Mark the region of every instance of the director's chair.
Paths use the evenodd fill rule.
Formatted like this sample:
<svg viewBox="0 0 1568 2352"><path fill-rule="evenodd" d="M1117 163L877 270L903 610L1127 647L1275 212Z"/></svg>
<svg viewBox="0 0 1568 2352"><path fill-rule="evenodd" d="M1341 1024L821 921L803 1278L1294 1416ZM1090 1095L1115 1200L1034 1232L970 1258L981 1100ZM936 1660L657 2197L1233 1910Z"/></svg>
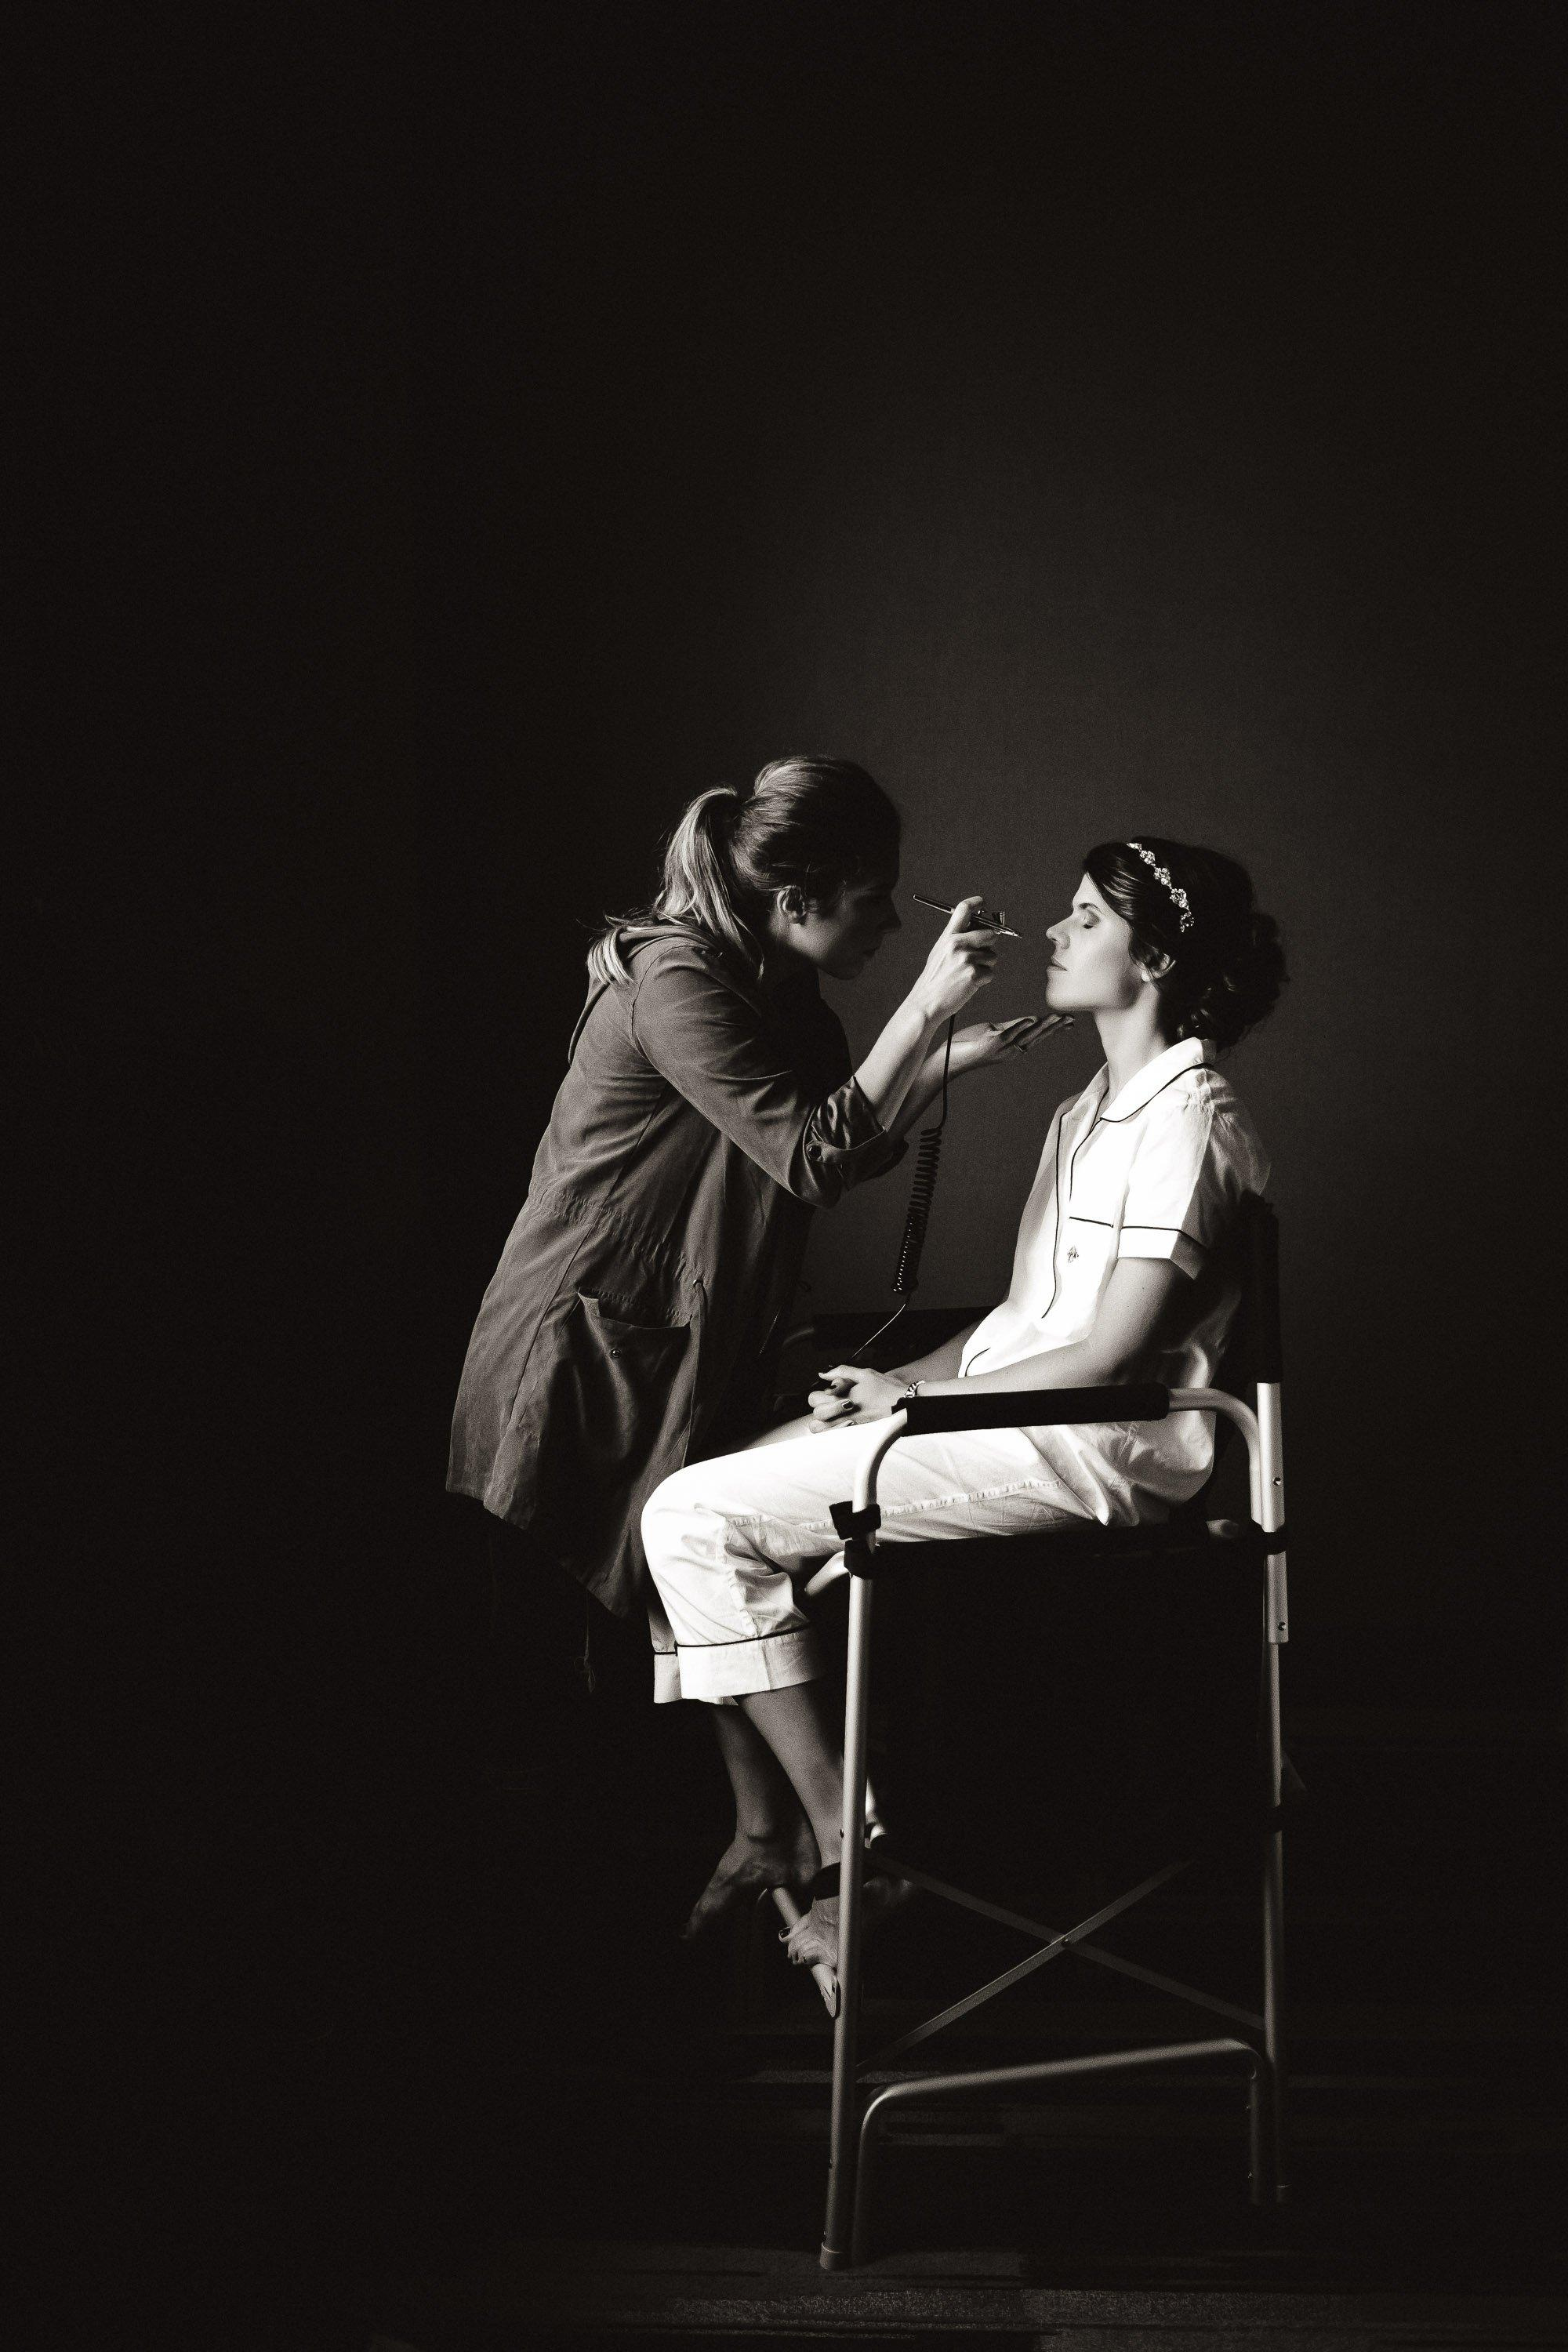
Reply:
<svg viewBox="0 0 1568 2352"><path fill-rule="evenodd" d="M1283 1956L1279 1649L1288 1638L1277 1221L1268 1203L1248 1197L1232 1238L1241 1261L1246 1357L1254 1405L1223 1389L1172 1389L1152 1384L910 1399L869 1444L851 1500L833 1507L850 1580L844 1753L844 1841L841 1864L819 1874L813 1894L840 1895L838 1972L814 1971L835 2019L828 2187L821 2265L832 2271L864 2262L870 2243L871 2204L883 2126L892 2111L913 2101L1143 2069L1230 2062L1245 2067L1248 2083L1250 2193L1255 2205L1283 2201L1284 2055L1281 2014ZM1163 1523L974 1540L1019 1567L1054 1573L1081 1562L1245 1563L1260 1613L1258 1779L1209 1824L1210 1844L1249 1846L1257 1858L1261 1930L1261 2007L1256 2011L1122 1958L1090 1941L1095 1932L1170 1883L1204 1852L1203 1837L1065 1931L1053 1929L963 1890L864 1841L873 1599L877 1579L923 1563L952 1569L954 1544L878 1546L877 1482L882 1461L903 1437L981 1428L1153 1420L1185 1412L1210 1412L1242 1433L1248 1459L1249 1520L1205 1521L1196 1502ZM1036 2063L898 2079L862 2099L862 2078L1068 1952L1205 2011L1229 2029L1203 2038ZM904 2033L862 2065L859 2060L863 1891L867 1873L879 1873L1039 1939L1025 1960ZM785 1896L774 1895L786 1919L800 1916Z"/></svg>

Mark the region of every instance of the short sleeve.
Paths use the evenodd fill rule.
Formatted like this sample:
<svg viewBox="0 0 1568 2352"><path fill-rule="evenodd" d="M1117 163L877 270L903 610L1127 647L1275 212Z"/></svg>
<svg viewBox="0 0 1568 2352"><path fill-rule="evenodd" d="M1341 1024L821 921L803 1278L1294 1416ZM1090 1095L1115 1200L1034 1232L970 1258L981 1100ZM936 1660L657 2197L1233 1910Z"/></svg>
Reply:
<svg viewBox="0 0 1568 2352"><path fill-rule="evenodd" d="M1170 1261L1192 1279L1198 1276L1229 1221L1240 1185L1225 1147L1224 1127L1204 1093L1173 1091L1149 1106L1129 1171L1118 1255Z"/></svg>

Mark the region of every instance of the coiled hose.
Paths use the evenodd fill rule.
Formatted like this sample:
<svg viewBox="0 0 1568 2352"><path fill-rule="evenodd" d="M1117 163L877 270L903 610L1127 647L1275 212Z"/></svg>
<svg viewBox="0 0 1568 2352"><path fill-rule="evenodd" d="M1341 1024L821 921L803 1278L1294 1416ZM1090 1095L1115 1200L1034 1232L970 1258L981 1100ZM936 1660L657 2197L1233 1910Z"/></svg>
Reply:
<svg viewBox="0 0 1568 2352"><path fill-rule="evenodd" d="M918 1142L915 1173L891 1290L901 1298L914 1292L918 1286L919 1269L939 1170L943 1133L940 1125L922 1130Z"/></svg>
<svg viewBox="0 0 1568 2352"><path fill-rule="evenodd" d="M949 1075L953 1023L951 1018L946 1024L942 1064L940 1113L933 1124L921 1130L918 1139L915 1171L891 1289L900 1303L892 1314L857 1351L851 1361L859 1361L901 1315L918 1286L919 1272L938 1176L944 1129L949 1109Z"/></svg>

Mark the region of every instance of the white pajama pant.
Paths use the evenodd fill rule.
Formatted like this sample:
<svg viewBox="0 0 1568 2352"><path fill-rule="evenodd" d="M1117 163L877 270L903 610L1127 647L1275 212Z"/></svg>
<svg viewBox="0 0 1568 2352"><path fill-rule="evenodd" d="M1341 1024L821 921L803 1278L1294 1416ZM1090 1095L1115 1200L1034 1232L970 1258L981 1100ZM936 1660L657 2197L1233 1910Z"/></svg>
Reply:
<svg viewBox="0 0 1568 2352"><path fill-rule="evenodd" d="M771 1442L685 1467L659 1485L644 1509L641 1531L652 1580L648 1611L655 1654L655 1701L690 1699L731 1705L740 1696L809 1682L824 1670L816 1638L796 1600L789 1574L817 1564L843 1549L830 1517L830 1505L848 1498L879 1423L865 1423ZM1086 1519L1085 1507L1021 1431L996 1430L903 1439L884 1457L878 1481L881 1542L943 1540L1027 1532Z"/></svg>

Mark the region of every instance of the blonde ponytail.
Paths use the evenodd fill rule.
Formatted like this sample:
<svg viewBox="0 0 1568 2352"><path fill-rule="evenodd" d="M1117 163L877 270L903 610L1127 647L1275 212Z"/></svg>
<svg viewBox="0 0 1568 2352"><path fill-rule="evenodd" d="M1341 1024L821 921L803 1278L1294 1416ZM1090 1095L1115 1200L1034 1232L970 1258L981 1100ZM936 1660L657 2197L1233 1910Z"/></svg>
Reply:
<svg viewBox="0 0 1568 2352"><path fill-rule="evenodd" d="M614 921L595 943L587 960L591 977L596 981L622 984L630 977L620 942L625 928L638 921L685 923L699 929L732 951L748 971L760 973L763 949L746 921L741 904L742 893L729 845L742 799L731 786L721 785L699 794L689 804L666 846L661 887L647 915Z"/></svg>

